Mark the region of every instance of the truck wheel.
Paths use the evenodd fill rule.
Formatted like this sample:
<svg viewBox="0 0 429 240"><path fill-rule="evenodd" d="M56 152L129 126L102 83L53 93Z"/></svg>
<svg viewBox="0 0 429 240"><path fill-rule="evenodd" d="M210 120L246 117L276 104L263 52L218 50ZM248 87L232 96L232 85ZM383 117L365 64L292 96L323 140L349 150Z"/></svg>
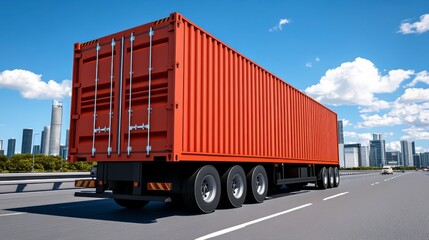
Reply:
<svg viewBox="0 0 429 240"><path fill-rule="evenodd" d="M320 169L319 176L318 175L319 180L317 182L318 188L321 189L327 189L328 185L328 172L326 168L327 167L322 167L324 168Z"/></svg>
<svg viewBox="0 0 429 240"><path fill-rule="evenodd" d="M247 200L250 202L257 203L261 203L265 200L268 190L268 180L266 172L264 167L260 165L258 165L250 170L247 176L248 187L247 192Z"/></svg>
<svg viewBox="0 0 429 240"><path fill-rule="evenodd" d="M334 186L335 188L339 186L340 182L340 176L339 171L337 167L335 167L334 170Z"/></svg>
<svg viewBox="0 0 429 240"><path fill-rule="evenodd" d="M221 200L222 206L228 207L232 207L236 208L241 207L244 202L246 198L246 192L247 188L246 181L246 176L244 171L242 167L238 165L235 165L227 170L223 175L221 179L222 185L222 189Z"/></svg>
<svg viewBox="0 0 429 240"><path fill-rule="evenodd" d="M148 204L150 202L148 201L136 200L118 199L114 199L115 202L119 205L126 208L131 209L138 209L142 208Z"/></svg>
<svg viewBox="0 0 429 240"><path fill-rule="evenodd" d="M219 203L220 199L221 190L220 179L218 172L215 167L209 165L205 165L197 170L184 184L183 193L183 198L185 203L189 209L199 212L205 213L209 213L214 211L217 207Z"/></svg>
<svg viewBox="0 0 429 240"><path fill-rule="evenodd" d="M334 180L335 182L334 169L331 167L329 167L328 170L328 187L330 188L334 188Z"/></svg>

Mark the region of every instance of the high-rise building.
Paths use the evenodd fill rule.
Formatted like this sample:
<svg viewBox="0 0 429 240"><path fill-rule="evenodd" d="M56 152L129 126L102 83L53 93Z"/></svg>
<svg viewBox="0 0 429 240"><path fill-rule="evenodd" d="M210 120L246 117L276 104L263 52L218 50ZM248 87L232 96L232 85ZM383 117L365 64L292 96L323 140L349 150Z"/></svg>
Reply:
<svg viewBox="0 0 429 240"><path fill-rule="evenodd" d="M406 141L402 141L400 142L401 146L402 164L404 166L414 166L414 163L412 149L412 142Z"/></svg>
<svg viewBox="0 0 429 240"><path fill-rule="evenodd" d="M343 126L343 122L344 121L340 120L337 122L338 128L338 140L339 144L344 144Z"/></svg>
<svg viewBox="0 0 429 240"><path fill-rule="evenodd" d="M60 155L60 143L61 135L62 115L62 111L63 109L62 102L55 100L54 99L52 107L51 124L50 132L49 147L49 155L53 155L56 156Z"/></svg>
<svg viewBox="0 0 429 240"><path fill-rule="evenodd" d="M370 166L374 166L379 167L386 164L386 159L385 144L385 140L382 140L381 134L373 134L373 140L370 141Z"/></svg>
<svg viewBox="0 0 429 240"><path fill-rule="evenodd" d="M66 132L65 146L68 147L69 145L69 129L67 129Z"/></svg>
<svg viewBox="0 0 429 240"><path fill-rule="evenodd" d="M429 152L426 152L418 154L420 155L420 161L421 167L429 167Z"/></svg>
<svg viewBox="0 0 429 240"><path fill-rule="evenodd" d="M361 148L360 150L361 144L357 143L358 144L344 144L345 164L344 168L345 167L347 168L356 167L360 166L361 158Z"/></svg>
<svg viewBox="0 0 429 240"><path fill-rule="evenodd" d="M34 145L33 148L33 154L35 155L40 154L40 145Z"/></svg>
<svg viewBox="0 0 429 240"><path fill-rule="evenodd" d="M370 154L369 146L361 146L361 161L360 166L366 167L370 166L369 162L369 158Z"/></svg>
<svg viewBox="0 0 429 240"><path fill-rule="evenodd" d="M41 153L47 155L49 154L50 130L50 126L45 126L43 132L42 130L41 141Z"/></svg>
<svg viewBox="0 0 429 240"><path fill-rule="evenodd" d="M22 145L21 152L23 154L27 154L32 152L32 145L33 129L23 129L22 141Z"/></svg>
<svg viewBox="0 0 429 240"><path fill-rule="evenodd" d="M378 133L374 133L373 136L373 140L382 140L382 134Z"/></svg>
<svg viewBox="0 0 429 240"><path fill-rule="evenodd" d="M386 152L386 164L389 165L399 165L401 156L401 153L398 151L394 151L390 152Z"/></svg>
<svg viewBox="0 0 429 240"><path fill-rule="evenodd" d="M414 166L418 168L422 167L421 161L420 158L420 154L414 154L413 157Z"/></svg>
<svg viewBox="0 0 429 240"><path fill-rule="evenodd" d="M4 155L3 142L3 140L0 140L0 156L3 155Z"/></svg>
<svg viewBox="0 0 429 240"><path fill-rule="evenodd" d="M64 159L68 158L67 157L67 149L65 145L60 145L60 156Z"/></svg>
<svg viewBox="0 0 429 240"><path fill-rule="evenodd" d="M11 156L15 155L16 139L11 138L11 139L8 140L8 144L7 155L8 158L13 157Z"/></svg>
<svg viewBox="0 0 429 240"><path fill-rule="evenodd" d="M69 141L69 129L67 129L66 132L66 137L65 150L64 150L65 152L63 154L63 158L67 160L68 158Z"/></svg>

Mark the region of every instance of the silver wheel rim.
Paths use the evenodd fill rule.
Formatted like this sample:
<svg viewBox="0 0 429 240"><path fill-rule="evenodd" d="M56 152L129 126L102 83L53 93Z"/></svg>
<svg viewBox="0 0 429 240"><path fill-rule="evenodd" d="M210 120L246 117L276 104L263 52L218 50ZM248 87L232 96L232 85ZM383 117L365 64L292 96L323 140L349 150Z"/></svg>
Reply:
<svg viewBox="0 0 429 240"><path fill-rule="evenodd" d="M335 181L338 185L339 181L339 174L338 170L335 170Z"/></svg>
<svg viewBox="0 0 429 240"><path fill-rule="evenodd" d="M204 177L201 183L201 194L202 198L206 203L210 203L214 200L217 193L217 187L216 182L214 177L210 175L208 175Z"/></svg>
<svg viewBox="0 0 429 240"><path fill-rule="evenodd" d="M326 173L326 171L323 172L325 173L323 179L325 185L329 184L328 183L328 177Z"/></svg>
<svg viewBox="0 0 429 240"><path fill-rule="evenodd" d="M255 181L257 193L260 195L264 194L266 186L265 179L266 178L264 178L262 173L258 173L256 177L256 183Z"/></svg>
<svg viewBox="0 0 429 240"><path fill-rule="evenodd" d="M235 174L232 180L232 188L231 188L233 196L237 199L241 198L244 192L244 180L241 175L237 174Z"/></svg>
<svg viewBox="0 0 429 240"><path fill-rule="evenodd" d="M332 169L330 172L330 177L329 181L330 179L330 184L333 185L334 181L334 173Z"/></svg>

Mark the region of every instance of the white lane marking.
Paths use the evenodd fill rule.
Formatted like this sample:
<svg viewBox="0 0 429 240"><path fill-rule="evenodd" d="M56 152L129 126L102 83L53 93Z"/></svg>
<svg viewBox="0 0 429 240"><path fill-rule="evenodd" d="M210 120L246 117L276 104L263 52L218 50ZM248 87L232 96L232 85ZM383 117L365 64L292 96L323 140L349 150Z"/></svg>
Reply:
<svg viewBox="0 0 429 240"><path fill-rule="evenodd" d="M350 192L342 192L344 193L337 194L323 199L323 201L324 201L338 197L349 193Z"/></svg>
<svg viewBox="0 0 429 240"><path fill-rule="evenodd" d="M10 216L19 215L28 214L24 212L20 212L22 213L14 213L4 214L0 214L0 217L6 216Z"/></svg>
<svg viewBox="0 0 429 240"><path fill-rule="evenodd" d="M277 217L281 215L285 214L304 208L312 205L312 203L308 203L308 204L303 205L287 210L277 213L251 221L238 225L228 228L222 230L203 236L196 239L194 240L204 240L212 238L232 232L260 222L273 218Z"/></svg>

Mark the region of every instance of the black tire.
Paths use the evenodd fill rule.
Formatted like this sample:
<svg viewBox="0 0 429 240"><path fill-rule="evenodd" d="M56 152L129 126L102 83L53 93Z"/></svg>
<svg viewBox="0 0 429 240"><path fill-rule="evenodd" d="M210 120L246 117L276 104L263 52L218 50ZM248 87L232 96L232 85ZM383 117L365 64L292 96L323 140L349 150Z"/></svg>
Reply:
<svg viewBox="0 0 429 240"><path fill-rule="evenodd" d="M328 187L328 172L326 168L327 167L322 167L319 172L317 184L319 189L327 189Z"/></svg>
<svg viewBox="0 0 429 240"><path fill-rule="evenodd" d="M232 207L236 208L241 207L245 200L247 191L246 176L244 171L242 167L238 165L235 165L227 170L223 175L221 179L222 189L221 199L221 203L223 207Z"/></svg>
<svg viewBox="0 0 429 240"><path fill-rule="evenodd" d="M125 208L132 209L139 209L144 207L150 202L148 201L137 200L119 199L114 199L115 202L119 205Z"/></svg>
<svg viewBox="0 0 429 240"><path fill-rule="evenodd" d="M340 182L340 176L338 167L335 167L334 170L334 187L337 188L339 186Z"/></svg>
<svg viewBox="0 0 429 240"><path fill-rule="evenodd" d="M264 167L260 165L258 165L250 170L247 175L247 184L248 182L247 196L246 200L251 203L262 203L265 199L267 195L268 189L268 180L266 172Z"/></svg>
<svg viewBox="0 0 429 240"><path fill-rule="evenodd" d="M217 207L220 201L221 189L220 178L218 172L215 167L209 165L205 165L195 171L189 179L185 180L182 191L184 201L187 207L191 210L202 213L210 213L214 211Z"/></svg>
<svg viewBox="0 0 429 240"><path fill-rule="evenodd" d="M334 170L332 167L329 167L328 170L328 188L334 188L335 183L335 179Z"/></svg>

